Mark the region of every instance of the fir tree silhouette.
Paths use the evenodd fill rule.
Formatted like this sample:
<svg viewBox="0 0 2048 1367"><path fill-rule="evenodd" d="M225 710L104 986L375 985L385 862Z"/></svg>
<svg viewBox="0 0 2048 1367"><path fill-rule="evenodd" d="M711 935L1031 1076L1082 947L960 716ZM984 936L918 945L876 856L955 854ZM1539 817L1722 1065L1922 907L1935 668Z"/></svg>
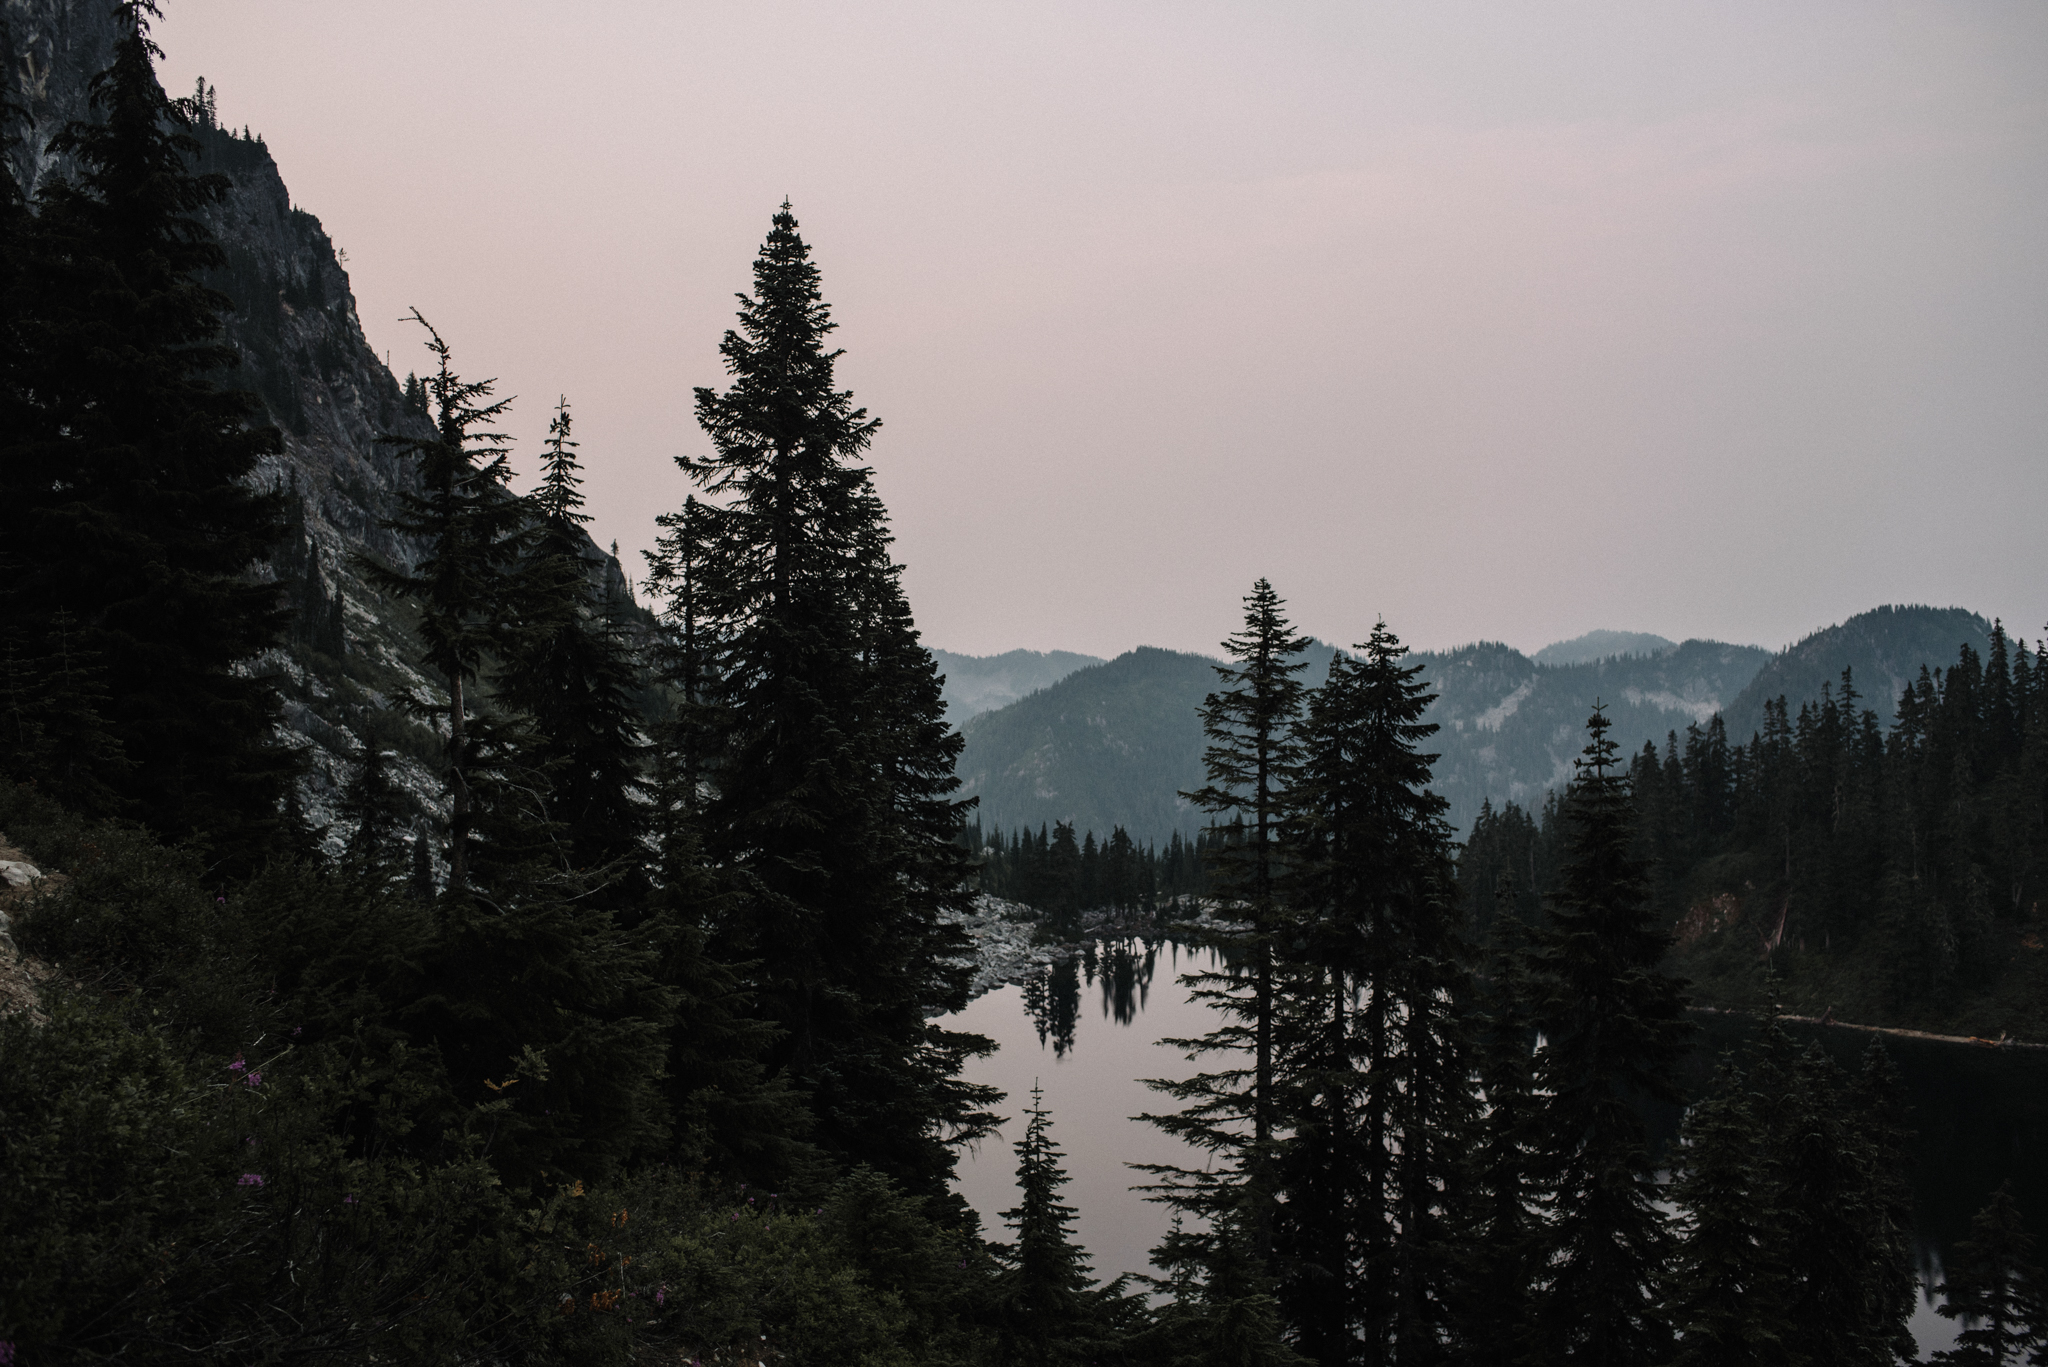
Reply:
<svg viewBox="0 0 2048 1367"><path fill-rule="evenodd" d="M77 166L77 178L45 186L32 226L7 207L16 273L6 284L21 350L7 373L8 428L0 438L0 601L31 640L45 633L59 610L75 617L77 644L105 663L106 719L131 767L107 780L145 823L172 838L202 831L231 869L253 869L279 828L281 802L297 761L273 736L281 705L268 672L251 665L281 638L286 619L275 588L252 577L284 531L284 495L256 487L257 462L283 450L277 429L258 424L250 395L220 387L216 376L237 362L221 326L230 301L201 282L224 258L198 215L227 196L226 177L193 174L189 110L166 95L155 76L154 4L133 0L120 6L113 63L90 82L91 120L68 124L47 149Z"/></svg>

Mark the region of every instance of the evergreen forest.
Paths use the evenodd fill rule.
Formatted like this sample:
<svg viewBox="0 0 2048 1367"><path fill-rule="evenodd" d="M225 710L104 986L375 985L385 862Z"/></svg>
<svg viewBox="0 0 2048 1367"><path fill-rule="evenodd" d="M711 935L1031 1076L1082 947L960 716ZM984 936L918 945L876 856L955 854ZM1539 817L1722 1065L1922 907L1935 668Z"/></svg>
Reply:
<svg viewBox="0 0 2048 1367"><path fill-rule="evenodd" d="M1063 944L1084 938L1084 912L1098 913L1098 925L1155 926L1181 909L1197 910L1195 901L1208 891L1205 870L1213 845L1220 849L1221 835L1213 843L1207 831L1184 841L1176 831L1161 849L1156 842L1139 846L1120 825L1100 841L1091 829L1077 843L1072 823L1058 823L1050 830L983 833L979 821L970 821L961 831L962 844L976 856L979 888L986 894L1033 909L1043 935Z"/></svg>
<svg viewBox="0 0 2048 1367"><path fill-rule="evenodd" d="M1716 724L1624 756L1596 707L1569 783L1537 814L1487 807L1461 847L1432 783L1431 691L1387 624L1307 679L1309 643L1260 579L1201 706L1203 780L1176 800L1203 820L1193 839L983 827L957 773L964 742L912 613L870 464L882 427L839 382L836 320L791 204L774 208L681 466L693 492L662 514L637 601L589 532L574 404L556 398L532 487L519 487L497 387L417 309L418 367L405 383L360 368L361 334L332 322L344 282L289 271L218 232L224 206L270 165L259 140L221 127L210 88L174 99L160 85L152 0L124 0L76 116L25 155L50 175L0 178L0 1240L0 1363L1009 1364L1882 1364L1916 1360L1900 1082L1881 1042L1851 1070L1781 1029L1775 1002L1835 945L1872 946L1830 1000L1942 1011L1980 988L2032 915L2048 771L2048 665L2006 638L1915 684L1886 732L1849 681L1737 745ZM1202 1071L1155 1084L1154 1123L1192 1155L1133 1175L1176 1218L1147 1276L1099 1277L1077 1236L1056 1115L969 1079L993 1042L946 1023L968 1004L976 950L963 927L981 896L1036 907L1046 936L1069 940L1117 917L1164 925L1213 952L1190 985L1217 1025L1177 1044ZM2044 1362L2048 1288L2012 1197L1986 1204L1948 1277L1959 1363ZM1763 1025L1695 1095L1681 1081L1695 1033L1688 976L1752 994ZM991 1141L1010 1109L1019 1200L987 1227L954 1185L962 1151ZM300 485L301 455L341 431L327 397L349 374L377 428L319 490ZM10 167L40 116L5 106ZM326 243L287 200L273 226Z"/></svg>
<svg viewBox="0 0 2048 1367"><path fill-rule="evenodd" d="M1754 1008L1767 1003L1759 968L1771 970L1777 1000L1808 1015L1980 1036L2037 1039L2048 1033L2048 966L2043 963L2040 907L2048 865L2048 674L2038 654L1995 624L1984 654L1965 641L1949 667L1924 669L1899 693L1889 726L1866 703L1850 670L1794 709L1783 695L1764 700L1762 727L1738 743L1718 716L1642 748L1627 765L1637 823L1634 851L1646 863L1658 922L1676 931L1671 966L1695 981L1695 993L1724 1006ZM1481 928L1505 914L1532 925L1556 876L1565 831L1554 799L1533 813L1511 804L1483 808L1465 843L1461 873L1469 916Z"/></svg>

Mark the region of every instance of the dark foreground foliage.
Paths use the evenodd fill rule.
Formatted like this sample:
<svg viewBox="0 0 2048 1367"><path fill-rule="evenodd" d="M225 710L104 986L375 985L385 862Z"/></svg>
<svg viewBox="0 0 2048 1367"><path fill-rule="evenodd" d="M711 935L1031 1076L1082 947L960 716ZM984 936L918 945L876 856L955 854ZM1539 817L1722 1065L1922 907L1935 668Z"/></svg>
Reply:
<svg viewBox="0 0 2048 1367"><path fill-rule="evenodd" d="M224 894L204 882L196 859L132 829L86 823L17 787L0 788L0 829L67 880L17 913L17 939L67 972L44 996L45 1024L22 1012L0 1019L0 1332L25 1361L633 1361L653 1350L692 1356L766 1343L785 1361L917 1362L971 1358L991 1258L971 1226L944 1220L871 1171L776 1196L662 1162L568 1164L525 1181L509 1180L502 1158L519 1119L518 1089L543 1080L540 1068L481 1101L422 1025L431 988L420 969L458 932L426 904L337 872L283 864Z"/></svg>
<svg viewBox="0 0 2048 1367"><path fill-rule="evenodd" d="M259 661L269 649L345 650L338 599L271 586L259 569L290 519L251 479L282 438L208 375L233 365L203 273L224 263L193 214L224 188L189 171L191 110L157 88L145 0L132 0L92 123L62 135L82 179L0 207L7 462L0 469L0 828L55 877L3 894L14 937L0 956L0 1362L1408 1364L1456 1361L1889 1363L1908 1349L1897 1089L1880 1052L1855 1081L1770 1033L1693 1112L1678 1150L1654 1155L1643 1107L1674 1102L1684 985L1662 973L1674 857L1784 860L1772 949L1860 929L1854 893L1884 849L1883 906L1903 1000L1938 1000L1984 935L2033 907L2044 671L2002 645L1910 694L1883 745L1849 694L1724 755L1713 732L1623 774L1596 709L1585 759L1542 833L1520 816L1529 882L1487 881L1493 926L1463 918L1443 800L1430 792L1428 689L1385 624L1310 693L1279 596L1261 580L1206 708L1209 832L1155 856L1120 832L1075 845L1072 826L994 843L980 873L1072 922L1092 897L1125 912L1194 892L1222 966L1195 981L1223 1023L1186 1046L1209 1070L1159 1088L1183 1108L1156 1120L1208 1154L1203 1168L1152 1167L1153 1191L1186 1216L1158 1250L1150 1295L1096 1282L1072 1236L1050 1116L1035 1104L1020 1144L1014 1245L989 1242L950 1184L957 1147L993 1132L998 1095L961 1077L988 1042L940 1024L967 1000L972 851L934 660L919 641L865 455L879 425L836 387L831 314L790 206L776 213L724 352L731 385L696 393L709 452L680 462L706 497L661 520L658 623L623 600L584 535L568 403L558 406L541 492L514 493L490 381L463 380L442 337L393 446L416 481L385 528L398 552L357 566L421 642L414 679L364 715L335 842L308 828ZM1973 1330L1956 1361L2003 1361L2040 1336L2039 1278L2010 1206L1993 1203L1950 1281ZM394 789L395 734L440 790L417 804Z"/></svg>

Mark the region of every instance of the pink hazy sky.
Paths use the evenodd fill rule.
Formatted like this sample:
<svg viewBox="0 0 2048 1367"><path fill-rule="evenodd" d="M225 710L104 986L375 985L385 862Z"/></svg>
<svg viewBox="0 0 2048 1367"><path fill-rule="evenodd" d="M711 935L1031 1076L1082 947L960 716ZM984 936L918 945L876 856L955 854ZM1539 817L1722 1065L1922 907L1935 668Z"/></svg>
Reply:
<svg viewBox="0 0 2048 1367"><path fill-rule="evenodd" d="M968 653L1060 648L1110 655L1140 643L1213 651L1254 577L1270 576L1304 629L1348 643L1380 616L1417 646L1500 638L1528 650L1599 626L1775 645L1884 601L1967 605L2033 638L2048 617L2048 14L2038 0L1985 3L1206 3L625 3L171 0L159 34L173 91L214 82L223 121L263 133L293 193L344 249L366 330L401 375L425 356L400 315L416 304L450 340L467 374L500 377L529 466L557 393L575 404L596 536L636 555L689 488L671 457L708 449L692 418L691 387L724 383L716 348L776 203L792 199L839 320L843 381L885 425L872 457L926 641Z"/></svg>

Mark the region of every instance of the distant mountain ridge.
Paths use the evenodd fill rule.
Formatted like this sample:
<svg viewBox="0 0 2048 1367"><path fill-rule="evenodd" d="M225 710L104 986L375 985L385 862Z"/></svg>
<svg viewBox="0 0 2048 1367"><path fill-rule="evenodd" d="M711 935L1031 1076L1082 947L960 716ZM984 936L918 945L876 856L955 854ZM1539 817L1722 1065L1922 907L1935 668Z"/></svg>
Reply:
<svg viewBox="0 0 2048 1367"><path fill-rule="evenodd" d="M978 657L932 648L931 652L944 678L942 693L950 721L957 727L976 715L1000 708L1056 682L1079 669L1104 663L1101 658L1062 651L1040 652L1020 649L993 656Z"/></svg>
<svg viewBox="0 0 2048 1367"><path fill-rule="evenodd" d="M1786 651L1692 639L1652 653L1609 651L1587 660L1550 666L1502 643L1488 642L1410 656L1439 695L1425 717L1442 727L1430 745L1439 753L1433 787L1450 801L1449 819L1463 832L1486 800L1534 806L1568 781L1585 739L1584 724L1596 702L1604 706L1613 738L1627 755L1722 713L1731 741L1745 741L1761 724L1763 701L1785 693L1794 711L1850 667L1864 702L1889 723L1896 691L1924 664L1945 669L1964 642L1984 650L1991 626L1979 615L1960 610L1885 606L1813 634ZM960 766L964 795L980 796L982 825L1009 829L1067 820L1101 835L1121 824L1140 842L1198 830L1204 818L1176 795L1201 784L1204 742L1196 710L1217 684L1213 657L1144 647L1062 678L1025 699L966 721ZM1317 642L1303 682L1320 683L1334 650ZM1608 643L1594 633L1563 645L1603 650Z"/></svg>
<svg viewBox="0 0 2048 1367"><path fill-rule="evenodd" d="M973 718L962 727L967 742L958 767L965 794L980 796L983 825L1035 827L1064 820L1102 834L1121 824L1141 841L1195 832L1205 819L1176 794L1201 784L1204 740L1196 710L1218 683L1213 657L1146 647L1067 677L1014 705ZM1440 695L1427 717L1440 725L1436 789L1451 800L1451 821L1463 828L1486 797L1531 803L1569 776L1593 701L1605 701L1618 738L1631 748L1706 718L1749 681L1770 655L1756 647L1690 641L1659 657L1626 656L1551 669L1498 642L1410 655ZM1336 649L1319 641L1311 646L1303 682L1319 684Z"/></svg>
<svg viewBox="0 0 2048 1367"><path fill-rule="evenodd" d="M1201 824L1196 813L1176 792L1199 783L1202 736L1193 710L1215 685L1214 661L1202 656L1142 646L1111 661L1081 669L1009 706L972 718L961 729L967 743L955 769L962 779L961 796L981 797L981 823L1009 828L1067 821L1102 835L1121 824L1138 840L1165 839L1173 831L1193 832Z"/></svg>
<svg viewBox="0 0 2048 1367"><path fill-rule="evenodd" d="M1442 653L1418 652L1414 657L1439 695L1425 717L1442 728L1430 745L1440 752L1433 787L1451 801L1449 820L1462 831L1477 813L1483 800L1539 805L1546 793L1566 783L1585 741L1584 724L1596 703L1604 706L1614 740L1628 753L1709 719L1743 689L1772 656L1759 647L1693 639L1657 655L1617 655L1569 665L1545 666L1501 644L1483 643Z"/></svg>
<svg viewBox="0 0 2048 1367"><path fill-rule="evenodd" d="M1678 643L1664 637L1648 633L1595 630L1570 640L1554 643L1534 652L1530 658L1539 664L1552 666L1587 663L1614 656L1631 655L1653 655L1676 649Z"/></svg>

